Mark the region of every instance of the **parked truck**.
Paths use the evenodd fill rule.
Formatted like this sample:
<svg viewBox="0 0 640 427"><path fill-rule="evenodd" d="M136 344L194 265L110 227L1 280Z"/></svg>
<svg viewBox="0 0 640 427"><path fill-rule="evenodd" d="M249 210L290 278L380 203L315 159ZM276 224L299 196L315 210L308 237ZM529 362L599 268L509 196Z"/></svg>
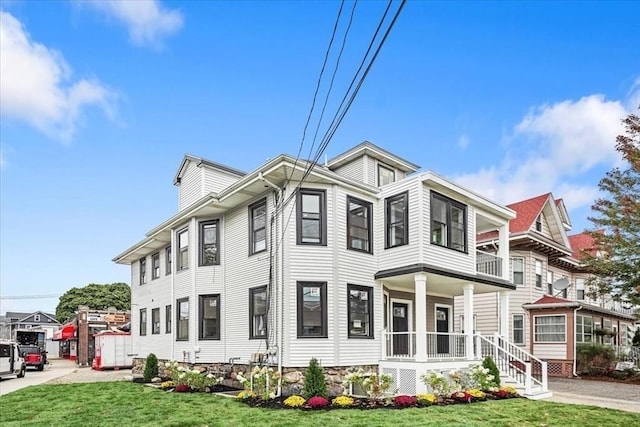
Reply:
<svg viewBox="0 0 640 427"><path fill-rule="evenodd" d="M41 329L15 329L14 332L14 340L19 346L23 347L34 346L39 348L42 356L42 363L43 365L47 363L46 338L46 332Z"/></svg>

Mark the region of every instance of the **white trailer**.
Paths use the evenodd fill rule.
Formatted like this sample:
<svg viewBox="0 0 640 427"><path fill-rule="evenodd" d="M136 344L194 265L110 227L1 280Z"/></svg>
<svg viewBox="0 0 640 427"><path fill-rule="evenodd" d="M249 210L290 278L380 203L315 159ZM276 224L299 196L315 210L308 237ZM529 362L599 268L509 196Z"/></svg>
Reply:
<svg viewBox="0 0 640 427"><path fill-rule="evenodd" d="M122 331L102 331L94 335L95 341L95 354L92 365L92 368L96 370L110 369L129 368L133 367L133 359L131 353L131 333Z"/></svg>

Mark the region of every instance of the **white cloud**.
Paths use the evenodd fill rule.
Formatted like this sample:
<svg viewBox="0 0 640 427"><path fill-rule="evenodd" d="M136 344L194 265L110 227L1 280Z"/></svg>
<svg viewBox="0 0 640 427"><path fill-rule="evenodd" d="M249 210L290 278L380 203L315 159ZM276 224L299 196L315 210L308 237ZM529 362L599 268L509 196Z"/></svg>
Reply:
<svg viewBox="0 0 640 427"><path fill-rule="evenodd" d="M459 183L501 203L510 203L552 191L555 197L563 197L569 210L591 205L597 194L597 182L585 181L585 175L598 166L608 168L620 162L620 156L615 150L616 136L623 132L621 121L629 112L620 101L609 101L600 95L592 95L576 101L566 101L534 108L515 126L509 139L504 157L499 164L455 178Z"/></svg>
<svg viewBox="0 0 640 427"><path fill-rule="evenodd" d="M157 47L161 46L161 41L163 37L168 36L178 31L182 28L184 20L182 13L176 10L172 10L164 9L157 0L138 0L134 1L112 0L103 0L99 1L87 1L83 3L88 6L92 7L120 21L127 27L131 41L136 45L145 46Z"/></svg>
<svg viewBox="0 0 640 427"><path fill-rule="evenodd" d="M32 40L21 23L9 13L0 10L0 81L0 109L3 117L17 119L25 122L51 137L67 142L73 138L84 107L95 105L100 107L109 115L113 114L112 103L115 96L96 79L84 79L66 84L71 78L71 70L60 53Z"/></svg>
<svg viewBox="0 0 640 427"><path fill-rule="evenodd" d="M463 134L459 136L457 144L459 148L463 149L464 151L469 145L469 137L465 134Z"/></svg>

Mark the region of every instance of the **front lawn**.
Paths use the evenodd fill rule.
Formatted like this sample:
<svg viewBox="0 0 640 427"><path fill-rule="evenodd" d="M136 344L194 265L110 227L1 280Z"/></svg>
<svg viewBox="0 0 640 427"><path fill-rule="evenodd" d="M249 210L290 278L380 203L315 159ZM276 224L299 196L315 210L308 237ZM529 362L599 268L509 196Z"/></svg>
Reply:
<svg viewBox="0 0 640 427"><path fill-rule="evenodd" d="M307 411L296 409L281 410L253 408L233 399L202 393L170 393L142 385L125 382L47 385L29 387L0 397L0 425L5 426L146 426L290 426L294 427L317 426L359 426L368 427L396 425L408 426L589 426L638 425L640 418L638 414L587 406L570 405L522 399L513 399L423 408L362 410L347 409Z"/></svg>

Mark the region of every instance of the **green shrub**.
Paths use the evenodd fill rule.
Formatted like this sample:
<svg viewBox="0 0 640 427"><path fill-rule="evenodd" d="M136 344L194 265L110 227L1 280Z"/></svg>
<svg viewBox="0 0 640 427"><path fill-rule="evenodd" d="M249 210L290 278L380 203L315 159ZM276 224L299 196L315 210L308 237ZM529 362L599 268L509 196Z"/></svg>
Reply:
<svg viewBox="0 0 640 427"><path fill-rule="evenodd" d="M323 369L315 358L312 358L308 367L305 372L304 381L303 396L307 399L316 396L328 397L327 387L325 381Z"/></svg>
<svg viewBox="0 0 640 427"><path fill-rule="evenodd" d="M601 373L615 363L616 358L614 350L610 346L593 343L586 344L580 344L576 346L577 358L577 369L578 373L593 374L597 374Z"/></svg>
<svg viewBox="0 0 640 427"><path fill-rule="evenodd" d="M497 367L492 357L491 356L487 356L482 362L482 366L490 371L489 373L493 376L493 382L495 386L499 388L501 384L500 377L500 372Z"/></svg>
<svg viewBox="0 0 640 427"><path fill-rule="evenodd" d="M150 353L146 358L145 365L143 373L143 377L146 382L150 382L152 378L158 377L158 359L154 353Z"/></svg>

